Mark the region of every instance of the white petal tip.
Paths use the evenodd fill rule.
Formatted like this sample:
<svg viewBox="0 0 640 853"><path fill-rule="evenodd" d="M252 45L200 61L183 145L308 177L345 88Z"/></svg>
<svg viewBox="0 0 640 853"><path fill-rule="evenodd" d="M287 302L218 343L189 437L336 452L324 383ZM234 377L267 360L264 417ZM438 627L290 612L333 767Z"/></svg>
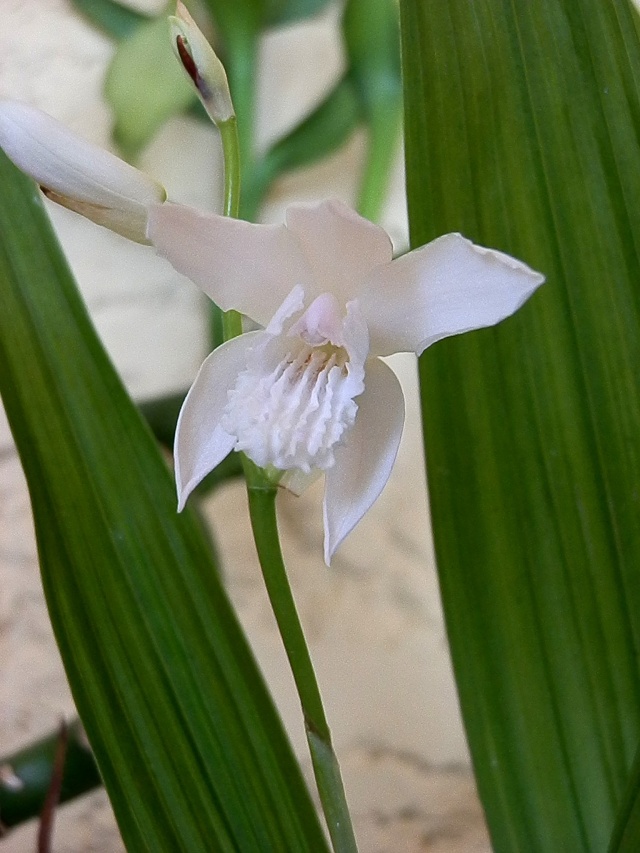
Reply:
<svg viewBox="0 0 640 853"><path fill-rule="evenodd" d="M545 276L512 256L500 251L475 244L471 241L458 234L454 236L459 237L467 243L475 252L489 260L494 260L505 267L522 276L530 281L531 286L536 287L545 282Z"/></svg>
<svg viewBox="0 0 640 853"><path fill-rule="evenodd" d="M345 534L338 537L336 541L332 542L327 534L325 534L324 543L324 562L327 567L331 568L331 562L339 545L342 543L350 531L349 529Z"/></svg>
<svg viewBox="0 0 640 853"><path fill-rule="evenodd" d="M324 549L325 564L329 564L338 548L378 498L387 482L396 459L404 424L404 397L400 383L391 368L378 359L370 359L367 366L365 391L359 399L359 412L353 429L346 443L336 451L336 464L325 472L325 495L323 505L324 528L325 532Z"/></svg>
<svg viewBox="0 0 640 853"><path fill-rule="evenodd" d="M135 241L146 242L146 211L149 204L166 200L166 192L159 183L118 158L81 138L44 112L28 105L3 99L0 103L0 146L17 167L34 179L50 199Z"/></svg>

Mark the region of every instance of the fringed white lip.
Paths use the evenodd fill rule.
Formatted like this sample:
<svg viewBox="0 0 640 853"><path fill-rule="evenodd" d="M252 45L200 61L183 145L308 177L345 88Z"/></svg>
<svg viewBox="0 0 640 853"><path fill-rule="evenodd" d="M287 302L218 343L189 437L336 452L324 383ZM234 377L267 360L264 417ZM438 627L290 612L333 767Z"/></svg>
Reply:
<svg viewBox="0 0 640 853"><path fill-rule="evenodd" d="M296 351L289 351L272 370L248 369L241 373L235 386L229 393L229 400L221 424L226 431L236 437L236 450L242 450L260 467L272 466L281 470L299 469L307 475L314 468L325 470L335 464L334 449L355 421L357 407L353 392L354 385L344 353L335 348L316 348L301 344ZM365 388L361 382L359 391Z"/></svg>
<svg viewBox="0 0 640 853"><path fill-rule="evenodd" d="M364 367L368 346L368 336L364 322L352 322L358 306L349 305L343 317L336 299L330 294L319 295L298 318L291 322L304 303L303 290L297 286L287 297L269 325L263 338L249 353L246 366L228 395L228 402L221 421L222 428L236 439L235 449L244 451L257 465L287 471L295 469L307 475L314 469L326 470L335 464L335 451L353 425L357 411L356 397L364 391Z"/></svg>

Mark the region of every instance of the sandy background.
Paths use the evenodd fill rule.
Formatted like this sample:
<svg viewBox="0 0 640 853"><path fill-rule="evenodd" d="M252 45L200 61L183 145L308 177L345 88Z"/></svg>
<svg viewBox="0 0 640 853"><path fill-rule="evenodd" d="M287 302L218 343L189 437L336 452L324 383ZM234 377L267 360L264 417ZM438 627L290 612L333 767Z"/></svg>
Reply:
<svg viewBox="0 0 640 853"><path fill-rule="evenodd" d="M339 551L330 571L321 562L321 487L298 499L284 495L280 503L285 553L323 691L363 853L489 851L470 771L448 656L431 549L422 465L414 359L402 356L393 361L407 394L407 426L398 465L381 499ZM133 245L57 207L50 211L99 331L130 391L138 399L188 386L206 352L204 305L197 289L146 248ZM6 422L0 414L0 751L6 752L51 729L62 715L72 716L74 710L48 621L39 581L27 493ZM111 43L80 19L65 0L3 0L0 39L0 97L15 97L45 109L88 139L108 146L112 118L101 97L102 80L113 49ZM239 484L225 487L207 502L207 510L219 539L230 590L306 770L308 763L297 700L251 549L243 490ZM262 44L259 134L262 145L282 132L318 98L341 70L341 54L335 12L314 21L268 35ZM163 181L173 199L216 210L219 206L219 156L214 131L182 118L169 122L145 153L140 165ZM356 137L340 154L320 166L281 180L265 209L265 219L276 221L291 200L336 196L352 202L363 139ZM103 791L59 810L54 847L57 851L109 853L123 849ZM400 151L384 222L398 248L407 243ZM33 823L0 840L0 853L34 850ZM159 8L156 2L138 2L138 7Z"/></svg>

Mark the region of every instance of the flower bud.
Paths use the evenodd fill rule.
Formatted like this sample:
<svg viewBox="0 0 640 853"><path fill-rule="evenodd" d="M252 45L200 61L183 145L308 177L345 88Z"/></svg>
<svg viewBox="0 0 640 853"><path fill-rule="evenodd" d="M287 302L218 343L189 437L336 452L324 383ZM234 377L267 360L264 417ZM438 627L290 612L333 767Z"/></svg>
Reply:
<svg viewBox="0 0 640 853"><path fill-rule="evenodd" d="M157 182L112 154L89 143L40 110L18 102L2 100L0 104L0 146L17 167L37 181L45 195L52 200L136 242L148 243L146 236L147 210L150 204L164 201L167 197L164 188Z"/></svg>
<svg viewBox="0 0 640 853"><path fill-rule="evenodd" d="M224 124L235 116L225 69L221 62L182 2L178 1L175 16L169 17L172 46L181 65L195 87L199 97L209 116L216 125Z"/></svg>

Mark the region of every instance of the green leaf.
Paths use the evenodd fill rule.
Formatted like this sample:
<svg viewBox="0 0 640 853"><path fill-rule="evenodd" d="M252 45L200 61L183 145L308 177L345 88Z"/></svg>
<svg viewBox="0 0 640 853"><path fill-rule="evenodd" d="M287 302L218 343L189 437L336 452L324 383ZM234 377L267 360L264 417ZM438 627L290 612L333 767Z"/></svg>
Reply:
<svg viewBox="0 0 640 853"><path fill-rule="evenodd" d="M358 210L369 219L375 220L379 216L385 196L393 161L398 149L398 138L402 107L402 95L398 11L396 0L347 0L342 25L350 73L362 105L362 111L368 130L368 144L367 159L360 187Z"/></svg>
<svg viewBox="0 0 640 853"><path fill-rule="evenodd" d="M167 119L193 105L196 99L193 88L181 69L172 51L167 18L162 16L140 25L132 35L120 42L108 72L105 83L105 95L114 112L115 120L114 137L128 155L133 156L146 145Z"/></svg>
<svg viewBox="0 0 640 853"><path fill-rule="evenodd" d="M70 685L128 849L138 851L325 850L325 842L298 767L257 668L229 604L194 512L176 513L173 481L153 438L125 392L96 337L33 186L2 155L0 165L0 389L29 485L46 599Z"/></svg>
<svg viewBox="0 0 640 853"><path fill-rule="evenodd" d="M480 790L496 851L603 851L607 846L640 736L640 490L640 389L637 378L640 361L640 143L638 138L640 47L630 4L624 0L540 0L534 3L505 0L401 0L405 82L407 179L412 245L419 245L444 232L461 231L476 242L507 251L547 274L547 283L517 315L497 327L437 343L421 360L424 423L434 533L444 607L462 708Z"/></svg>
<svg viewBox="0 0 640 853"><path fill-rule="evenodd" d="M243 31L250 29L256 32L260 29L288 24L317 14L328 5L329 0L243 0L242 4L234 0L205 0L205 4L209 7L212 16L218 26L222 29L225 40L233 36L233 31Z"/></svg>
<svg viewBox="0 0 640 853"><path fill-rule="evenodd" d="M309 165L331 154L345 142L361 120L362 113L353 82L349 76L344 76L316 108L311 112L290 132L271 147L265 156L265 169L275 175Z"/></svg>
<svg viewBox="0 0 640 853"><path fill-rule="evenodd" d="M264 21L267 26L280 26L311 17L321 12L328 4L329 0L263 0L264 12Z"/></svg>
<svg viewBox="0 0 640 853"><path fill-rule="evenodd" d="M8 828L38 816L42 811L51 783L60 736L60 729L12 754L0 757L0 765L4 771L0 779L0 817L3 827ZM60 794L60 803L64 803L101 785L101 780L91 751L87 743L83 727L77 719L67 729L68 740L65 754L64 769Z"/></svg>
<svg viewBox="0 0 640 853"><path fill-rule="evenodd" d="M120 39L130 35L142 24L149 20L148 17L114 0L71 0L73 6L79 11L93 24L101 29L108 35L115 39Z"/></svg>
<svg viewBox="0 0 640 853"><path fill-rule="evenodd" d="M626 791L619 808L616 822L609 847L609 853L636 853L640 847L640 751L638 751L632 769Z"/></svg>
<svg viewBox="0 0 640 853"><path fill-rule="evenodd" d="M168 451L173 449L176 426L180 411L188 389L184 391L140 402L138 408L151 429L155 437Z"/></svg>
<svg viewBox="0 0 640 853"><path fill-rule="evenodd" d="M309 165L332 153L345 143L362 119L362 109L352 78L347 75L341 79L320 104L286 135L274 143L243 183L242 192L242 217L251 220L256 218L263 198L273 180L285 172Z"/></svg>

